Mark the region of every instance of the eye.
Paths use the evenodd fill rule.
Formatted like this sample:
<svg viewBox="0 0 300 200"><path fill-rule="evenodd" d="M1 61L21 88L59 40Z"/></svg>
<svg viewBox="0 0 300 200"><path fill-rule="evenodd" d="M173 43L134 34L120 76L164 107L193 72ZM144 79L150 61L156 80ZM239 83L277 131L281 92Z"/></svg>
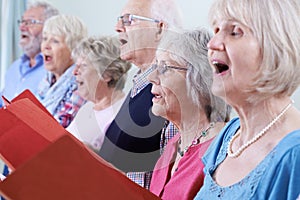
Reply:
<svg viewBox="0 0 300 200"><path fill-rule="evenodd" d="M53 38L52 41L55 45L56 44L60 43L58 39Z"/></svg>
<svg viewBox="0 0 300 200"><path fill-rule="evenodd" d="M166 64L165 64L161 66L160 69L160 73L163 74L168 70L168 68Z"/></svg>
<svg viewBox="0 0 300 200"><path fill-rule="evenodd" d="M242 36L243 34L243 32L241 28L237 26L234 26L232 31L231 34L233 36Z"/></svg>

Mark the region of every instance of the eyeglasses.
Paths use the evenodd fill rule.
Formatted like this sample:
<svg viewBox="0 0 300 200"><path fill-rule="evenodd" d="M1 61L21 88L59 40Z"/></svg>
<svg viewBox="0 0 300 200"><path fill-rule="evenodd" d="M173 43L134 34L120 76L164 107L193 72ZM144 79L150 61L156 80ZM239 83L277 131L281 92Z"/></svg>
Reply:
<svg viewBox="0 0 300 200"><path fill-rule="evenodd" d="M165 61L160 61L159 63L157 62L154 64L152 64L153 71L156 70L160 73L158 74L163 74L169 69L174 69L183 71L187 71L188 69L189 68L179 67L175 66L167 65Z"/></svg>
<svg viewBox="0 0 300 200"><path fill-rule="evenodd" d="M19 25L24 24L26 26L34 25L39 24L43 24L43 22L38 20L33 19L29 19L25 20L23 19L21 20L17 20L17 21Z"/></svg>
<svg viewBox="0 0 300 200"><path fill-rule="evenodd" d="M118 21L122 21L122 25L125 26L130 26L135 19L146 21L155 22L155 23L159 23L159 20L158 20L151 18L141 16L130 14L124 14L123 16L119 16L117 19Z"/></svg>

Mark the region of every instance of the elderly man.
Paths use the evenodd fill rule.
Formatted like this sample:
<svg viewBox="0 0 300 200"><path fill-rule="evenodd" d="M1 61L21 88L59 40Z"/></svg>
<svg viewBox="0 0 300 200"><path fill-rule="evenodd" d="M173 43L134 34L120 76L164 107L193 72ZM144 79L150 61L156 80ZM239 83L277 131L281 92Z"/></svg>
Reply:
<svg viewBox="0 0 300 200"><path fill-rule="evenodd" d="M46 72L43 66L43 57L40 52L41 52L40 47L42 39L42 31L44 22L50 17L58 14L58 10L48 3L41 1L37 1L31 4L28 4L27 9L24 13L21 20L18 21L21 34L20 41L19 43L24 52L24 54L11 65L8 70L5 77L5 82L4 89L2 93L8 100L12 99L24 90L26 89L30 89L32 93L36 93L38 84L44 76L45 76ZM0 100L0 108L2 105L2 100Z"/></svg>
<svg viewBox="0 0 300 200"><path fill-rule="evenodd" d="M173 27L177 27L181 26L181 15L176 4L173 0L128 0L116 25L116 30L119 34L119 38L121 43L121 58L131 62L139 68L139 72L135 76L133 82L133 87L130 92L117 115L107 130L103 145L100 150L99 155L119 169L125 172L129 178L143 187L149 188L151 177L151 172L160 154L160 143L162 135L162 129L166 120L159 117L154 116L151 111L153 95L151 93L151 89L152 85L147 81L146 77L153 70L150 66L155 56L155 53L162 34Z"/></svg>
<svg viewBox="0 0 300 200"><path fill-rule="evenodd" d="M18 21L21 34L20 42L19 43L24 52L24 54L11 65L6 74L5 79L5 86L3 91L1 95L5 96L9 100L13 99L13 98L26 89L32 90L30 91L35 94L37 91L37 87L39 83L45 75L46 71L43 64L43 58L40 47L42 40L42 31L44 22L49 18L59 13L58 10L48 3L41 1L37 1L31 4L28 4L27 9L24 13L21 20ZM3 174L5 176L9 173L6 164L4 167ZM0 99L0 107L2 107L2 99Z"/></svg>

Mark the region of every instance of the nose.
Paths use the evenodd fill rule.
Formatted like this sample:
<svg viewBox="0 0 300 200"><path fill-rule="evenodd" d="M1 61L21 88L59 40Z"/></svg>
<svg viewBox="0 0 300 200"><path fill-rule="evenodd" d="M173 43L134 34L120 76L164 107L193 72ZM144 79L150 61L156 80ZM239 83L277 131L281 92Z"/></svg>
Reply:
<svg viewBox="0 0 300 200"><path fill-rule="evenodd" d="M19 30L22 31L26 31L28 28L29 27L24 24L26 23L20 23L19 26Z"/></svg>
<svg viewBox="0 0 300 200"><path fill-rule="evenodd" d="M73 75L76 76L79 74L79 70L80 66L79 64L76 64L74 70L73 71Z"/></svg>
<svg viewBox="0 0 300 200"><path fill-rule="evenodd" d="M219 33L218 33L214 35L210 40L207 45L208 49L218 51L223 51L225 50L224 39L225 39L223 35Z"/></svg>
<svg viewBox="0 0 300 200"><path fill-rule="evenodd" d="M48 41L44 40L43 40L41 44L41 49L43 50L44 49L48 49L46 50L50 49L50 46Z"/></svg>
<svg viewBox="0 0 300 200"><path fill-rule="evenodd" d="M122 22L122 20L118 20L115 26L115 31L119 33L121 32L125 32L126 31L125 27Z"/></svg>

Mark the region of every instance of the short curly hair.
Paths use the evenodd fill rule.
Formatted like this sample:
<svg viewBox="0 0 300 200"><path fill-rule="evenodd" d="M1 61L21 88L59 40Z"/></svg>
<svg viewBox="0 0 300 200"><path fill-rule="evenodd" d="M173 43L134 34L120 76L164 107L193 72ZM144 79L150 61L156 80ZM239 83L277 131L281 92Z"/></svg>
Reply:
<svg viewBox="0 0 300 200"><path fill-rule="evenodd" d="M131 63L125 61L120 58L120 52L119 48L120 44L117 38L109 36L102 36L98 37L95 36L83 39L78 45L72 52L72 56L75 61L77 57L84 57L88 59L88 60L95 68L98 71L99 75L103 77L103 75L110 77L111 80L108 83L108 87L114 88L119 90L123 89L126 81L126 75L128 71L131 67Z"/></svg>

